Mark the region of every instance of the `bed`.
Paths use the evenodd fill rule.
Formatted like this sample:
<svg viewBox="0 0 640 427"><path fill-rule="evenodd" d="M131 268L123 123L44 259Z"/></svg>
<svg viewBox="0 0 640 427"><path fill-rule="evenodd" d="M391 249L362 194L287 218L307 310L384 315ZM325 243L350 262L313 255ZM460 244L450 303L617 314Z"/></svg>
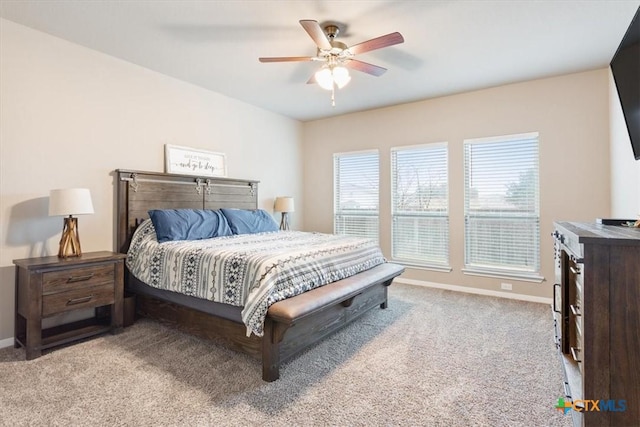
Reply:
<svg viewBox="0 0 640 427"><path fill-rule="evenodd" d="M128 292L136 295L136 310L138 314L170 324L192 334L215 341L262 360L262 380L273 381L279 378L280 364L376 307L387 308L387 290L393 279L403 272L403 267L392 263L383 262L352 275L271 304L267 308L261 328L252 332L243 320L242 307L209 300L151 286L140 280L127 269L125 287ZM149 209L203 209L218 210L224 208L257 209L257 197L258 181L122 170L116 170L117 200L117 249L124 254L128 252L135 232L141 225L148 226Z"/></svg>

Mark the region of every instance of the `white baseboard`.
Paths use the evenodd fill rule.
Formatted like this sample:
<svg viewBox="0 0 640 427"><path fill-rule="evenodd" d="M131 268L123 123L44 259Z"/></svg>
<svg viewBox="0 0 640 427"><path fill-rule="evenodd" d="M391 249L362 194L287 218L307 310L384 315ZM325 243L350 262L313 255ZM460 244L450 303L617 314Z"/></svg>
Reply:
<svg viewBox="0 0 640 427"><path fill-rule="evenodd" d="M463 286L443 284L399 277L394 279L394 282L412 285L428 287L449 290L459 292L469 293L511 299L520 300L551 305L553 301L552 298L539 297L521 294L513 294L515 293L497 291L474 288Z"/></svg>
<svg viewBox="0 0 640 427"><path fill-rule="evenodd" d="M5 348L11 346L13 346L14 342L14 338L13 337L9 338L0 340L0 348Z"/></svg>

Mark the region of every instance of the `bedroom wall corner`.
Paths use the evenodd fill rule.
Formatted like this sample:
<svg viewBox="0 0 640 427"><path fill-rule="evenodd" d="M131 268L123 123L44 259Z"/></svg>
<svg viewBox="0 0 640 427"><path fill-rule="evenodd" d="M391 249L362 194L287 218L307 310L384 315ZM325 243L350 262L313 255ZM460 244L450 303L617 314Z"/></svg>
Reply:
<svg viewBox="0 0 640 427"><path fill-rule="evenodd" d="M609 129L611 176L611 217L618 218L636 219L640 217L640 162L634 159L631 143L613 76L609 68L608 76L609 80Z"/></svg>

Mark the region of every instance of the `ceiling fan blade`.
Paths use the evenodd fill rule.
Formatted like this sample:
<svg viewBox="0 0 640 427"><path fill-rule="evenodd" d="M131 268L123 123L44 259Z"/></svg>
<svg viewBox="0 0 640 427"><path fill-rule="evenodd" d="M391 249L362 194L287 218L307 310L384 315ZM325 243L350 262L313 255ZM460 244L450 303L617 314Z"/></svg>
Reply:
<svg viewBox="0 0 640 427"><path fill-rule="evenodd" d="M315 79L315 74L316 73L312 74L308 81L307 80L306 84L316 84L317 82L316 77Z"/></svg>
<svg viewBox="0 0 640 427"><path fill-rule="evenodd" d="M273 62L295 62L308 61L312 61L316 58L314 57L310 57L307 56L303 57L261 57L260 56L259 61L264 63Z"/></svg>
<svg viewBox="0 0 640 427"><path fill-rule="evenodd" d="M389 34L372 39L349 47L349 51L355 55L370 51L402 43L404 42L403 36L399 32L395 32Z"/></svg>
<svg viewBox="0 0 640 427"><path fill-rule="evenodd" d="M349 68L369 74L376 76L379 76L385 73L387 69L382 67L361 61L352 59L344 63L345 66Z"/></svg>
<svg viewBox="0 0 640 427"><path fill-rule="evenodd" d="M333 49L325 33L316 20L300 20L299 22L315 43L319 48L324 50L328 50Z"/></svg>

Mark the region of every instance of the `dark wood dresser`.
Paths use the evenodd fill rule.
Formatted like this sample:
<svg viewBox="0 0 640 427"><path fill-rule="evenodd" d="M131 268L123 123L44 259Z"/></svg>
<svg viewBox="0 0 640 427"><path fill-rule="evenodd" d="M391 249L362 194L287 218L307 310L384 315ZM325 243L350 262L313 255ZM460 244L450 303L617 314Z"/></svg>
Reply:
<svg viewBox="0 0 640 427"><path fill-rule="evenodd" d="M565 374L565 401L572 404L571 415L575 426L640 426L640 229L591 223L557 222L554 230L555 252L554 319L557 342Z"/></svg>

